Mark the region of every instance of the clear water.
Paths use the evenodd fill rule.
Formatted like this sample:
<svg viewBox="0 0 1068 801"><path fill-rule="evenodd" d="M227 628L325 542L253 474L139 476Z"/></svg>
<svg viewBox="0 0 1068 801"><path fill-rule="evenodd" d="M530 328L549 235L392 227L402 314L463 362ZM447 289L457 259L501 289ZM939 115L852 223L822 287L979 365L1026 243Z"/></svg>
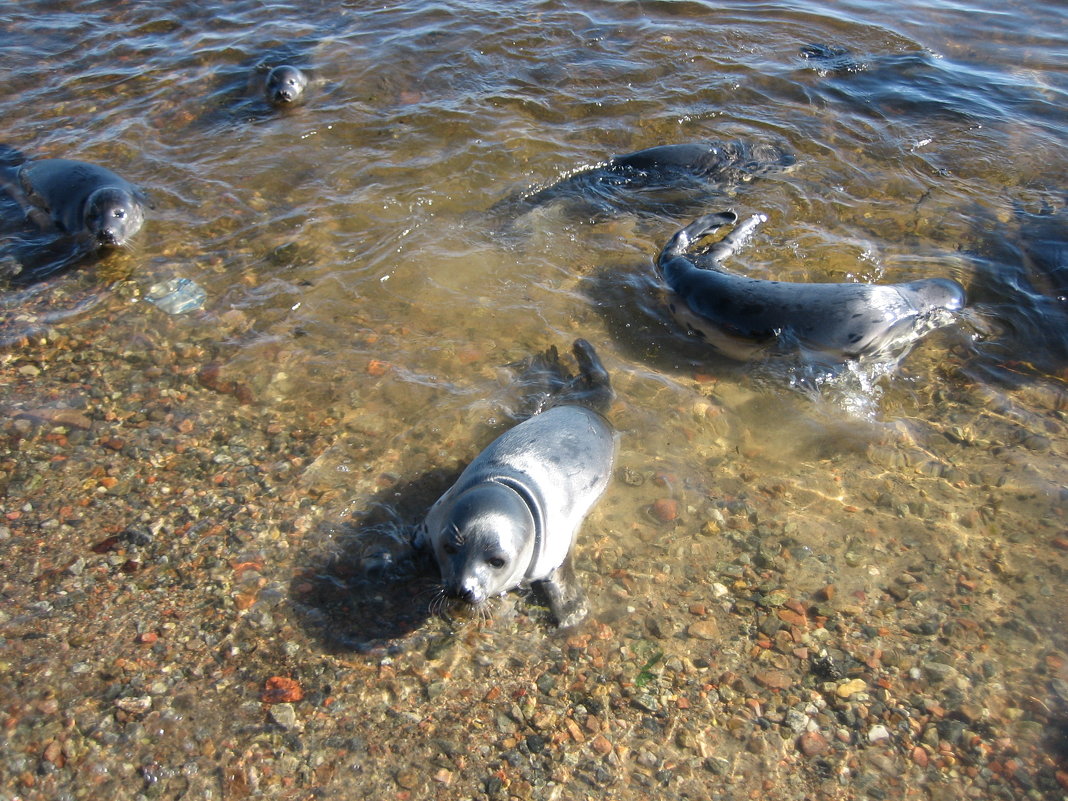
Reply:
<svg viewBox="0 0 1068 801"><path fill-rule="evenodd" d="M1035 605L1042 646L1065 650L1066 555L1048 544L1065 530L1068 348L1065 108L1068 103L1068 10L1061 2L472 2L204 3L0 3L0 141L33 156L99 161L149 190L156 205L132 250L42 284L8 291L0 301L8 352L24 346L23 335L43 330L78 333L107 311L117 322L94 334L104 348L165 327L144 294L161 282L187 278L207 292L203 308L168 320L174 347L193 342L213 353L223 375L246 386L254 407L336 422L335 443L293 478L324 520L341 519L373 502L384 472L403 480L469 459L516 410L505 364L581 336L593 342L614 378L621 465L649 476L640 488L616 481L583 531L579 561L597 617L619 621L637 604L641 616L707 593L712 562L730 555L698 534L706 522L745 504L802 552L828 557L799 562L790 592L802 597L831 582L842 592L874 591L905 564L902 547L982 573L984 548L1006 549L1015 580L992 584L992 615L1024 614ZM958 324L927 337L893 374L862 372L828 381L792 367L737 364L715 356L670 320L651 263L658 249L684 220L617 218L590 224L547 206L508 225L487 210L503 198L611 156L662 143L734 139L777 142L797 155L797 167L734 187L721 206L770 216L738 264L754 276L794 281L901 281L937 275L955 278L969 290L969 308ZM264 107L253 87L256 63L280 54L310 66L316 76L304 105L279 113ZM550 634L530 627L489 632L481 652L550 651ZM665 495L679 501L679 520L666 528L649 517L648 506ZM641 587L624 599L609 575L618 563L638 573ZM307 567L305 557L289 552L271 567L280 580ZM993 658L1015 665L1017 644L993 642ZM847 52L822 60L804 56L812 44ZM478 669L460 659L455 674L478 684ZM310 533L304 554L330 546Z"/></svg>

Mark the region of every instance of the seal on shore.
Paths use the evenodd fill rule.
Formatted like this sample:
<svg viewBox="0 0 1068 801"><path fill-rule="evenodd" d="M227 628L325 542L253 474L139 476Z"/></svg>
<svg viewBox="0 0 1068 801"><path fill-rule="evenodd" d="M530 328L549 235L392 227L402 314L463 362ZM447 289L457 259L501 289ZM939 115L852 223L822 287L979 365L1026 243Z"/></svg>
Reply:
<svg viewBox="0 0 1068 801"><path fill-rule="evenodd" d="M614 430L600 412L579 402L605 408L612 397L608 377L590 343L578 339L572 348L582 373L577 380L589 393L531 417L498 437L468 465L450 489L432 506L416 536L416 546L430 550L441 572L443 597L479 608L489 599L522 586L535 585L544 591L558 627L571 627L587 616L587 602L572 565L571 549L582 522L609 482L616 446Z"/></svg>
<svg viewBox="0 0 1068 801"><path fill-rule="evenodd" d="M282 64L272 68L267 74L264 85L264 94L267 102L276 107L291 105L296 103L301 99L309 81L307 75L300 68L287 64Z"/></svg>
<svg viewBox="0 0 1068 801"><path fill-rule="evenodd" d="M86 162L64 159L43 159L22 164L15 172L15 181L8 184L9 191L23 206L28 217L44 230L53 227L62 233L82 240L93 248L126 246L144 223L144 208L153 206L145 192L107 168Z"/></svg>
<svg viewBox="0 0 1068 801"><path fill-rule="evenodd" d="M728 356L743 360L774 350L796 350L841 361L852 360L895 361L903 357L920 337L953 321L955 313L965 306L964 287L950 278L930 278L890 285L851 283L791 283L750 278L727 271L722 265L766 218L763 214L750 217L708 250L696 254L690 250L697 241L720 228L738 221L733 211L704 215L677 232L662 250L657 260L658 272L673 294L668 304L676 319Z"/></svg>
<svg viewBox="0 0 1068 801"><path fill-rule="evenodd" d="M633 213L675 217L706 204L708 200L768 172L785 169L795 164L795 157L775 145L764 143L751 144L734 141L667 144L613 157L603 163L574 172L552 185L524 193L498 203L492 210L520 215L536 207L561 199L567 202L573 214L597 219L619 213Z"/></svg>

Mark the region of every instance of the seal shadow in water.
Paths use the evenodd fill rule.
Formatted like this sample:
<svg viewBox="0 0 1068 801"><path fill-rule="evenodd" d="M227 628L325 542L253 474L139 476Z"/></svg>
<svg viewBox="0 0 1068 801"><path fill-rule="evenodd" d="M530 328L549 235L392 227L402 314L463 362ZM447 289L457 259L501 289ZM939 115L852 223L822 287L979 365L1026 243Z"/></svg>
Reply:
<svg viewBox="0 0 1068 801"><path fill-rule="evenodd" d="M316 637L328 652L340 653L405 650L404 639L425 625L430 616L430 601L438 587L437 569L430 559L411 545L415 528L435 500L458 478L462 467L434 469L408 481L382 490L366 503L366 510L345 521L322 524L319 534L334 540L335 548L321 554L293 578L290 587L290 609L297 622Z"/></svg>
<svg viewBox="0 0 1068 801"><path fill-rule="evenodd" d="M1068 197L1059 198L1059 209L1049 205L1034 211L1017 205L1013 219L1008 224L989 218L981 211L976 213L978 235L975 244L961 253L973 264L974 278L969 293L978 315L992 324L996 332L979 339L972 347L976 357L972 364L988 376L1011 386L1019 383L1033 373L1059 372L1068 367Z"/></svg>

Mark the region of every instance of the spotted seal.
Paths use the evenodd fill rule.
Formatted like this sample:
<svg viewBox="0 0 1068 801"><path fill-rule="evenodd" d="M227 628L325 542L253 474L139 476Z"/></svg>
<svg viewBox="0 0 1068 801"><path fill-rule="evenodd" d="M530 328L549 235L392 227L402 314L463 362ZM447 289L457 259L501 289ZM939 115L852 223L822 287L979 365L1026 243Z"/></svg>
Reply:
<svg viewBox="0 0 1068 801"><path fill-rule="evenodd" d="M572 546L582 522L609 482L615 451L615 433L601 412L580 403L565 403L536 414L498 437L468 465L450 489L432 506L416 537L416 546L430 551L441 573L443 597L479 608L489 599L530 583L543 589L559 627L575 626L587 615L587 603L572 566ZM611 396L608 376L590 344L578 339L572 348L581 370L580 381L593 391L594 404L604 409Z"/></svg>
<svg viewBox="0 0 1068 801"><path fill-rule="evenodd" d="M78 238L91 248L126 246L143 225L146 207L154 207L145 192L109 169L92 163L66 159L44 159L24 163L17 168L12 194L26 207L27 215L44 230L53 227L63 234Z"/></svg>
<svg viewBox="0 0 1068 801"><path fill-rule="evenodd" d="M596 220L616 214L627 213L675 217L705 205L710 198L723 195L739 185L766 173L791 167L796 161L793 155L773 144L733 141L685 143L661 145L610 158L606 162L574 172L552 185L524 193L496 204L493 211L517 216L557 200L563 200L572 214Z"/></svg>
<svg viewBox="0 0 1068 801"><path fill-rule="evenodd" d="M703 253L692 253L693 244L723 226L734 224L738 218L733 211L704 215L677 232L664 247L657 260L658 272L672 293L669 305L676 318L727 356L742 360L775 350L796 350L841 361L866 359L892 362L904 356L916 341L928 332L951 323L966 301L961 284L946 278L930 278L890 285L851 283L793 283L754 279L729 272L722 265L767 217L757 214L744 221L713 247Z"/></svg>
<svg viewBox="0 0 1068 801"><path fill-rule="evenodd" d="M308 75L298 67L288 64L281 64L270 69L266 76L264 86L264 94L267 102L276 107L291 105L302 99L305 90L309 82Z"/></svg>

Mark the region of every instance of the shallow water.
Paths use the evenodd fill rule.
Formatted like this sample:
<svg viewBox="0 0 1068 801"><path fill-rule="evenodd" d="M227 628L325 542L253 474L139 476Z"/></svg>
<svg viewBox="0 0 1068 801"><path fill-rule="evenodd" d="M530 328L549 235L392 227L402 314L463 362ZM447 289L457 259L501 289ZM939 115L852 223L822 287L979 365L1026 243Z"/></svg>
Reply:
<svg viewBox="0 0 1068 801"><path fill-rule="evenodd" d="M225 797L256 789L226 765L263 762L261 792L289 798L310 791L402 794L471 797L522 788L578 799L606 782L627 798L628 776L649 774L662 797L685 797L687 781L711 795L760 786L749 761L774 759L719 739L724 710L673 706L667 731L699 729L736 768L727 776L686 766L707 754L619 716L612 755L587 768L589 743L528 713L519 696L475 727L498 738L446 750L413 788L397 772L425 770L435 737L463 741L465 703L529 686L551 665L561 684L652 669L664 689L671 681L646 662L681 660L673 687L722 684L720 673L751 674L750 596L770 581L806 604L826 586L892 631L878 636L916 661L970 663L974 646L994 665L997 687L969 690L1037 776L1063 763L1068 700L1048 685L1065 663L1068 327L1066 320L1065 8L1057 2L977 3L420 2L401 3L229 4L219 13L192 3L20 3L0 10L0 141L34 157L76 158L103 163L150 191L157 206L131 250L31 287L10 289L1 300L8 419L38 408L82 408L101 424L121 425L100 411L175 382L166 425L195 420L202 450L225 447L229 419L246 460L269 462L267 499L248 489L235 505L269 510L210 547L219 565L255 552L268 623L228 604L219 613L234 649L224 679L206 669L182 674L183 652L160 658L185 677L150 694L183 696L158 733L125 731L17 792L33 795L50 781L70 794L88 769L115 798L154 790L165 797ZM464 628L443 656L425 651L448 627L410 610L415 629L370 626L321 586L355 589L351 523L379 504L410 511L434 496L419 479L466 463L520 408L508 364L580 336L592 341L614 378L622 470L581 533L578 567L588 589L603 652L585 661L548 629L536 604L506 600L495 625ZM891 375L862 371L829 380L789 364L738 364L713 355L668 316L651 260L683 220L626 214L591 223L550 204L510 221L487 211L504 198L619 154L662 143L734 139L777 144L796 155L796 166L724 188L718 207L770 216L735 265L758 277L797 281L905 281L939 274L962 282L971 304L957 324L928 336ZM157 521L154 558L198 548L171 517L182 504L150 484L121 512L94 495L76 525L48 529L60 553L83 554L102 528ZM77 477L33 478L19 464L17 437L5 470L8 564L24 556L42 521L57 520ZM283 762L278 723L257 703L263 679L287 671L361 713L349 727L303 707L298 767ZM47 692L31 671L73 657L25 650L32 606L50 593L13 568L4 583L14 650L5 665L7 703ZM315 79L302 106L273 112L255 94L256 64L286 58L311 68ZM958 618L962 604L991 624L974 643L913 644L893 620ZM526 721L558 748L544 773L523 773L507 756L519 741L500 716ZM207 291L203 310L170 317L143 299L154 284L184 277ZM913 776L925 797L952 797L980 786L950 763ZM373 740L376 731L412 762L352 765L337 737ZM917 564L931 590L907 610L875 601ZM182 461L177 427L115 475ZM234 518L197 498L219 491L209 457L185 502L226 528ZM78 681L53 692L62 709L106 709L101 686ZM685 636L694 604L718 610L722 642ZM123 594L90 627L106 638L137 609ZM846 794L859 770L837 767L806 786ZM39 754L46 739L28 723L9 738L16 750ZM70 342L85 350L53 384L50 360ZM76 365L115 362L98 396ZM1008 793L1057 793L1035 778L1005 782ZM206 567L182 572L197 605ZM7 204L3 247L23 235ZM665 499L677 503L675 519L659 520L650 510ZM889 750L916 772L905 735ZM161 781L145 778L152 759L174 771ZM787 565L760 571L772 543ZM220 720L213 681L233 714ZM783 783L776 792L800 799L807 790ZM96 449L107 471L120 456Z"/></svg>

